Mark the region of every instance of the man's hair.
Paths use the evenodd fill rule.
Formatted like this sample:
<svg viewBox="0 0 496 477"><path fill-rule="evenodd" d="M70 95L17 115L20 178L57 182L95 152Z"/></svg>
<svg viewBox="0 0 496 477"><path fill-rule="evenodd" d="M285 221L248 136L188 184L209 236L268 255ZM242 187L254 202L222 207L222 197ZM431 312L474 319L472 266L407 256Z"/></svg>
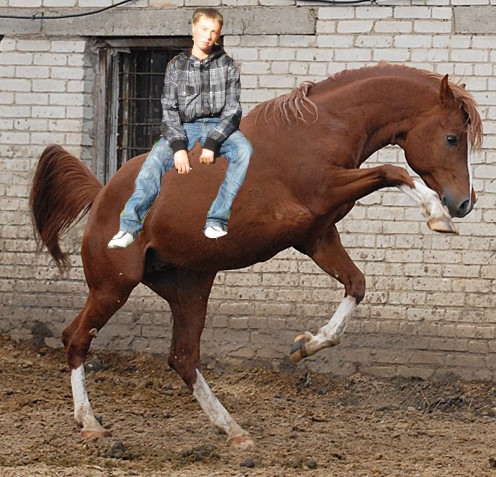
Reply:
<svg viewBox="0 0 496 477"><path fill-rule="evenodd" d="M195 24L199 21L200 17L205 16L209 18L218 22L222 28L223 24L223 15L219 11L214 8L210 8L204 7L206 8L198 8L194 11L192 19L192 23Z"/></svg>

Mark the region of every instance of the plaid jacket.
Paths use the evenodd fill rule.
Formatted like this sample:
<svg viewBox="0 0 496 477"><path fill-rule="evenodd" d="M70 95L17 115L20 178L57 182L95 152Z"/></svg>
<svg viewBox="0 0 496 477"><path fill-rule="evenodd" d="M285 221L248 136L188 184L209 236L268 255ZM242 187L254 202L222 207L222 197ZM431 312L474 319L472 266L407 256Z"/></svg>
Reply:
<svg viewBox="0 0 496 477"><path fill-rule="evenodd" d="M229 57L221 47L214 47L212 53L205 59L201 61L191 55L191 51L180 53L168 63L165 76L164 87L161 100L163 111L161 130L162 135L166 138L174 152L186 148L186 137L182 123L191 122L201 118L217 117L221 120L216 127L212 129L208 136L204 147L217 153L222 142L239 127L242 113L240 102L240 93L241 89L239 71L233 59Z"/></svg>

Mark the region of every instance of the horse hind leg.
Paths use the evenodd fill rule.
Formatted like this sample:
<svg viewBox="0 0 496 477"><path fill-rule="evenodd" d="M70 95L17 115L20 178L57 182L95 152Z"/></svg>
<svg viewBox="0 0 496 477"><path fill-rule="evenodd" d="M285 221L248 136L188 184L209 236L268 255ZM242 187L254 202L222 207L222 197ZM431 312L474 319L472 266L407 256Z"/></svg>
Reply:
<svg viewBox="0 0 496 477"><path fill-rule="evenodd" d="M159 277L147 277L146 283L153 290L168 301L173 315L173 327L171 345L168 361L169 365L179 374L211 422L218 430L227 435L227 441L230 446L240 449L248 448L254 445L253 441L245 430L234 421L230 414L214 394L200 371L200 339L204 327L208 300L215 273L200 273L182 270L175 270Z"/></svg>
<svg viewBox="0 0 496 477"><path fill-rule="evenodd" d="M68 327L63 331L62 338L66 352L71 378L71 384L74 406L74 418L81 431L82 436L86 438L103 437L110 435L95 417L86 390L84 363L92 340L96 337L98 332L118 309L125 303L130 292L125 295L121 290L118 297L106 290L105 294L91 291L82 311Z"/></svg>

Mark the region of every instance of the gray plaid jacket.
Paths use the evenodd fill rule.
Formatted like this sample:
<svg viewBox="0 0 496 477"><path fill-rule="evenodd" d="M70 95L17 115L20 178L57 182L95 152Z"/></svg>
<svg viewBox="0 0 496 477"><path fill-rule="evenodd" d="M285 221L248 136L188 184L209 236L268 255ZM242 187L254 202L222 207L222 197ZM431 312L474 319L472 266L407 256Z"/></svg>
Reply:
<svg viewBox="0 0 496 477"><path fill-rule="evenodd" d="M216 117L220 119L218 125L212 129L208 136L204 147L217 153L220 146L227 137L239 128L242 112L240 101L241 88L239 71L233 59L226 54L223 48L216 46L208 57L201 61L191 55L191 51L181 53L172 59L167 66L164 83L164 87L161 100L163 111L161 130L162 136L166 138L174 152L186 148L186 136L182 124L202 118Z"/></svg>

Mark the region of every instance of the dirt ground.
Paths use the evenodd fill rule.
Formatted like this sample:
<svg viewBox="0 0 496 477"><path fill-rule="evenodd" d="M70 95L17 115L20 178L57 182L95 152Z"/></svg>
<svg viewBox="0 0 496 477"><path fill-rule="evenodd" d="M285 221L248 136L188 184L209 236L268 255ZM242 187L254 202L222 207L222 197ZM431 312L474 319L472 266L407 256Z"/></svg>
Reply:
<svg viewBox="0 0 496 477"><path fill-rule="evenodd" d="M163 357L137 356L106 353L92 354L87 363L87 386L95 412L112 433L111 437L98 440L83 440L72 419L72 399L64 355L61 350L39 349L0 338L0 476L58 476L96 477L101 476L175 476L179 477L228 476L322 476L343 477L378 476L439 477L496 476L496 383L467 383L452 379L434 383L415 379L384 380L358 375L345 378L318 375L301 370L292 373L258 369L243 371L220 369L205 370L204 374L214 391L233 416L254 437L256 448L244 451L234 450L226 445L224 436L217 434L178 376L169 369Z"/></svg>

